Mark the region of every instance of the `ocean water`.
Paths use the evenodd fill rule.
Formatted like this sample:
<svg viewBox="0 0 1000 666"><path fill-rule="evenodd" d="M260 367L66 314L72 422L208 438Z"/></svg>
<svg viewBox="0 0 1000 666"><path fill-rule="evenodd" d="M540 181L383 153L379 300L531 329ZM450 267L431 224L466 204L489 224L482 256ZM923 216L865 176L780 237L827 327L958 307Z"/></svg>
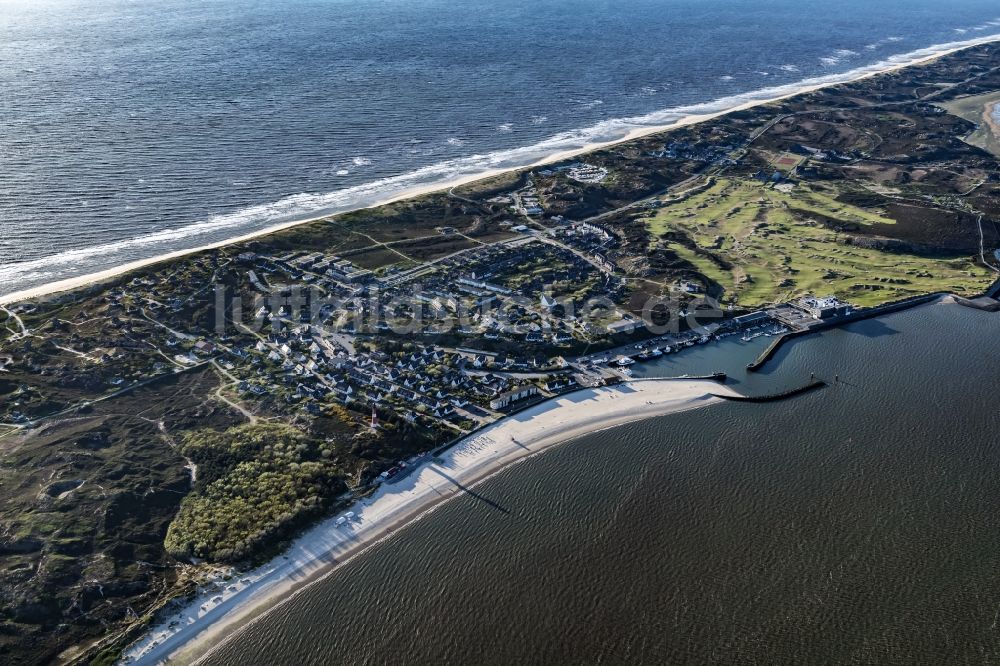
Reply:
<svg viewBox="0 0 1000 666"><path fill-rule="evenodd" d="M985 664L1000 661L1000 414L995 401L1000 389L999 316L940 303L804 338L784 348L762 375L741 376L736 362L756 355L755 345L728 344L719 360L702 347L646 369L649 375L729 365L744 390L761 390L803 382L812 373L837 382L825 389L775 404L728 403L595 433L515 465L398 533L232 637L203 664L297 664Z"/></svg>
<svg viewBox="0 0 1000 666"><path fill-rule="evenodd" d="M631 128L668 123L692 111L719 110L751 98L765 98L803 80L829 80L938 45L1000 33L1000 9L994 0L837 0L630 0L624 3L593 0L199 0L0 0L0 295L175 250L195 247L297 218L369 204L406 189L498 167L523 165L557 151L622 136Z"/></svg>

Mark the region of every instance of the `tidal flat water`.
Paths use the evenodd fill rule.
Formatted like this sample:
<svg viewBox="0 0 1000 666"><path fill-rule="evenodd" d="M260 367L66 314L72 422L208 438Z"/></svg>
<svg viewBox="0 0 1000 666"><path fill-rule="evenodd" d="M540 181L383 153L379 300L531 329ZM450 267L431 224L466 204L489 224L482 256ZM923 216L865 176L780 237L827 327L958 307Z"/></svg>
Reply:
<svg viewBox="0 0 1000 666"><path fill-rule="evenodd" d="M476 487L476 494L449 502L269 614L211 655L207 664L391 664L707 664L980 664L1000 661L1000 412L996 406L1000 389L1000 316L940 303L804 338L783 349L761 375L746 377L737 369L759 350L734 342L725 350L738 389L749 393L800 384L812 373L831 381L830 387L783 402L764 404L728 403L595 433L519 463ZM643 371L666 376L718 367L712 344L673 357Z"/></svg>

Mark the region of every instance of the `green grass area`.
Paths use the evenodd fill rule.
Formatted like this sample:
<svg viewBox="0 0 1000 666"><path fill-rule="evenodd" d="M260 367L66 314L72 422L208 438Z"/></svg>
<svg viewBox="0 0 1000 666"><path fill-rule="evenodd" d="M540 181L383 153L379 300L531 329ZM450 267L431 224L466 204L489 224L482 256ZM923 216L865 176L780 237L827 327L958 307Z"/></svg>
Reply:
<svg viewBox="0 0 1000 666"><path fill-rule="evenodd" d="M920 293L944 290L967 294L979 293L990 281L992 275L965 258L935 258L888 252L844 244L844 235L810 218L809 213L861 225L895 223L879 213L836 201L836 192L825 192L800 184L791 192L781 192L754 181L721 180L709 189L660 209L647 223L652 234L659 236L671 231L684 231L698 246L732 263L732 271L723 270L713 260L675 242L668 247L724 288L727 295L748 308L809 294L833 294L859 305L872 305Z"/></svg>
<svg viewBox="0 0 1000 666"><path fill-rule="evenodd" d="M686 246L679 243L671 243L666 246L683 259L696 267L699 272L707 278L724 286L728 285L732 279L732 274L720 267L708 257L698 253Z"/></svg>

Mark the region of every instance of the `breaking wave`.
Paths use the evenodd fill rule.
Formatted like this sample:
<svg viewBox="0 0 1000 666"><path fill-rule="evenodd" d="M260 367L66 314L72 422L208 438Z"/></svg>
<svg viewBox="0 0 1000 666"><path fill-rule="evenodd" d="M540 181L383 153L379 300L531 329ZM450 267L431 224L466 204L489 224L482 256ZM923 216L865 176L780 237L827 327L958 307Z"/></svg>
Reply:
<svg viewBox="0 0 1000 666"><path fill-rule="evenodd" d="M196 223L118 241L70 250L33 260L9 263L0 267L0 294L8 294L56 280L88 274L132 261L219 242L294 221L311 219L377 204L414 189L442 186L459 178L469 178L496 170L527 166L563 152L583 149L597 144L619 140L636 131L669 126L688 116L717 113L745 104L791 94L804 87L844 82L888 67L901 65L946 51L1000 39L998 34L942 44L892 56L879 62L848 70L724 97L702 103L668 108L637 116L604 120L588 127L560 132L535 144L446 160L405 173L329 192L295 194L270 203L251 206L229 213L215 215ZM829 57L854 57L857 53L844 49ZM357 167L371 164L367 158L359 157L352 160ZM788 72L798 71L793 64L780 68Z"/></svg>

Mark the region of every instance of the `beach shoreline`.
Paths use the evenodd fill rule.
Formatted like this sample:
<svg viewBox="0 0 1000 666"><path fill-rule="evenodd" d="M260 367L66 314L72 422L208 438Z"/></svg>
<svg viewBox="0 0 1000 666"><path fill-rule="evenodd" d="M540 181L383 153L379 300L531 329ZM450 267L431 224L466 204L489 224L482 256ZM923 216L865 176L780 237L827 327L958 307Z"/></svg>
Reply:
<svg viewBox="0 0 1000 666"><path fill-rule="evenodd" d="M171 663L195 663L238 632L339 569L343 565L463 493L503 513L507 511L471 489L508 468L552 448L591 433L642 420L722 403L721 395L739 395L712 380L676 379L643 379L605 388L585 389L551 399L503 419L463 439L437 459L425 454L414 461L414 468L403 480L382 484L375 493L351 507L355 519L338 522L346 513L326 519L297 538L289 550L265 564L202 594L158 622L127 649L122 663L155 664L169 659Z"/></svg>
<svg viewBox="0 0 1000 666"><path fill-rule="evenodd" d="M1000 35L991 35L953 45L944 45L929 54L924 52L935 47L916 52L922 55L874 69L861 68L844 73L842 78L815 84L802 85L783 94L759 100L752 100L710 113L688 115L666 125L654 125L634 128L621 137L610 141L591 143L569 150L555 152L531 163L473 173L451 180L403 190L376 202L332 214L310 215L218 241L186 249L182 249L127 263L100 271L55 281L0 296L0 305L8 305L61 294L98 285L140 269L192 255L248 241L299 226L327 219L350 212L375 208L400 201L442 192L500 175L555 163L659 133L708 121L729 114L773 103L811 92L866 79L887 73L927 63L945 56L981 45L1000 41Z"/></svg>
<svg viewBox="0 0 1000 666"><path fill-rule="evenodd" d="M1000 140L1000 102L989 102L984 105L983 112L983 120L993 134Z"/></svg>

